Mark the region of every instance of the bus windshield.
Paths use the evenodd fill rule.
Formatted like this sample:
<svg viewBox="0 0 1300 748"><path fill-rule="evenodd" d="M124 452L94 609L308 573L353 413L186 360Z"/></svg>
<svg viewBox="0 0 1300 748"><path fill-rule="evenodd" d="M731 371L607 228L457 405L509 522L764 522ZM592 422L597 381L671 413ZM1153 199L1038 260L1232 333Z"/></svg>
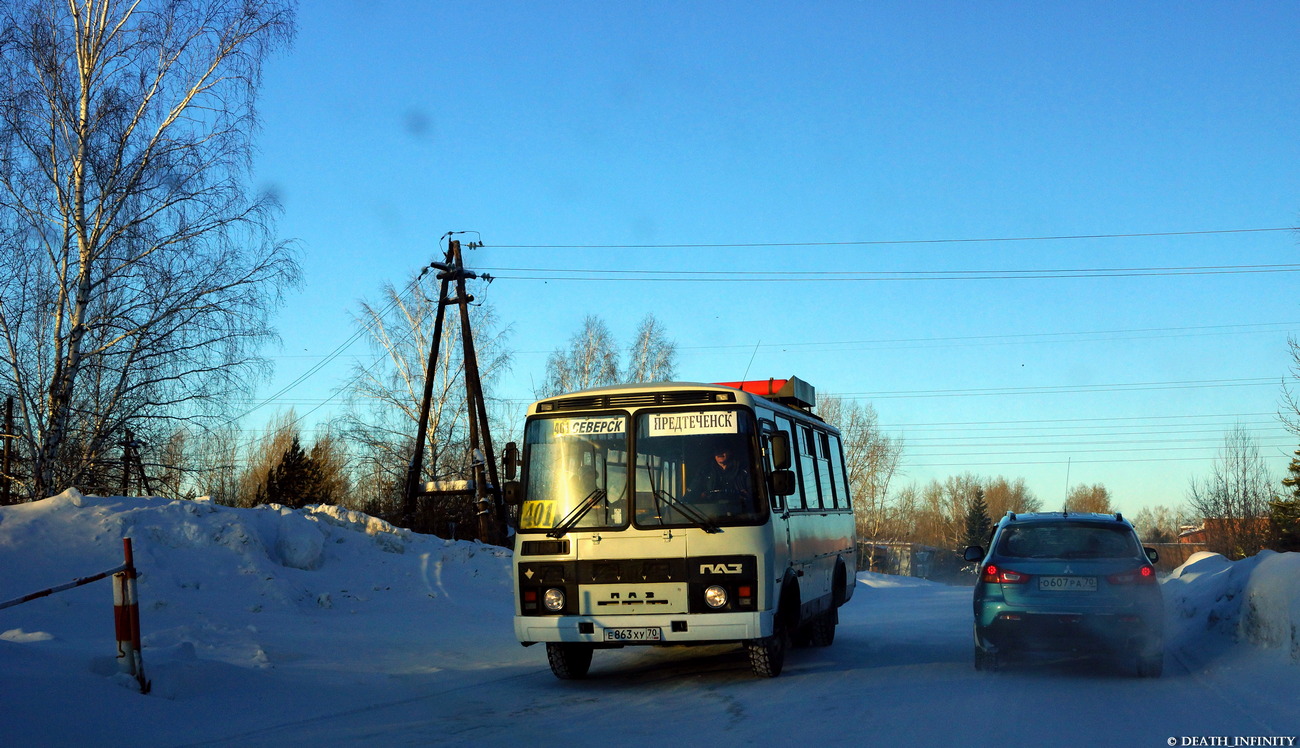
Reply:
<svg viewBox="0 0 1300 748"><path fill-rule="evenodd" d="M645 412L636 415L635 455L630 451L628 415L616 414L539 418L529 421L526 428L525 495L519 522L520 531L543 531L557 538L572 530L625 528L631 520L639 527L698 527L713 533L721 526L758 524L766 520L766 502L759 493L754 460L754 425L751 413L736 408L701 411ZM634 473L634 494L629 489L629 466Z"/></svg>
<svg viewBox="0 0 1300 748"><path fill-rule="evenodd" d="M755 524L765 520L766 503L758 494L755 478L752 416L745 410L728 409L691 412L644 412L637 415L635 474L635 523L644 527L695 525L712 532L720 525Z"/></svg>
<svg viewBox="0 0 1300 748"><path fill-rule="evenodd" d="M559 530L620 527L627 525L628 416L608 415L537 419L527 423L525 439L527 445L526 492L520 515L519 526L521 530Z"/></svg>

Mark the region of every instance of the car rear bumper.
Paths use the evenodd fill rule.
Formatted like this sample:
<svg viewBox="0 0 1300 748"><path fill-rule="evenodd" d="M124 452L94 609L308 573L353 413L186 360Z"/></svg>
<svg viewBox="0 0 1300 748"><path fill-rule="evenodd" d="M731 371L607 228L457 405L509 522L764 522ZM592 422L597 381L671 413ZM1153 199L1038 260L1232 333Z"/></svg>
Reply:
<svg viewBox="0 0 1300 748"><path fill-rule="evenodd" d="M1158 618L1131 613L1051 612L1032 612L1001 609L988 611L976 627L980 646L988 651L1015 652L1139 653L1146 655L1158 653L1162 647L1162 627Z"/></svg>

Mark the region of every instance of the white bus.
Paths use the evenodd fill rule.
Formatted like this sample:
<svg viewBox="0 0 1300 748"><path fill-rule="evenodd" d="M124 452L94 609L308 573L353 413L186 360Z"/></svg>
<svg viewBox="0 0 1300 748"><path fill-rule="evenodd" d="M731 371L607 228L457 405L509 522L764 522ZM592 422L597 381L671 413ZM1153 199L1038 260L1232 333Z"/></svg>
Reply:
<svg viewBox="0 0 1300 748"><path fill-rule="evenodd" d="M537 401L528 409L519 482L507 482L507 500L520 508L514 563L516 636L526 646L544 641L553 674L564 679L585 677L595 650L635 645L744 644L755 674L772 678L780 673L789 644L827 646L833 641L839 608L853 595L856 565L855 528L839 432L812 414L814 388L795 378L722 384L662 383L598 388ZM513 478L518 451L507 446L507 476Z"/></svg>

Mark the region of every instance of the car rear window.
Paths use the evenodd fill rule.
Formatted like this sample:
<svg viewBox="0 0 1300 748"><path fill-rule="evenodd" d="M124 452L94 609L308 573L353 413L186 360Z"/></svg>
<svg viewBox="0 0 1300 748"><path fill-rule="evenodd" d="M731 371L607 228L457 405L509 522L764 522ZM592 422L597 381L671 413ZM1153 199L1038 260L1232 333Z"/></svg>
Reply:
<svg viewBox="0 0 1300 748"><path fill-rule="evenodd" d="M1083 558L1132 558L1142 554L1131 530L1123 526L1108 526L1084 523L1053 523L1006 527L997 546L997 553L1005 557L1078 559Z"/></svg>

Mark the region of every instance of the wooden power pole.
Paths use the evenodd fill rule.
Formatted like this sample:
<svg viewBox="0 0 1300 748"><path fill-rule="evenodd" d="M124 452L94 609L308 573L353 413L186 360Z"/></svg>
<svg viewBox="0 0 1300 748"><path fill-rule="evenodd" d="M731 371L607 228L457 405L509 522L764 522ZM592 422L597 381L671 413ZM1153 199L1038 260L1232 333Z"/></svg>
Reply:
<svg viewBox="0 0 1300 748"><path fill-rule="evenodd" d="M502 496L497 473L496 463L469 316L468 306L473 299L466 290L466 280L481 277L463 266L461 242L451 239L443 262L430 265L438 271L440 285L435 323L425 374L425 382L412 459L408 466L403 501L403 518L408 527L414 527L419 520L419 498L433 493L472 498L477 517L477 538L484 543L500 544L504 541L501 523ZM435 371L445 320L446 307L454 304L459 308L470 443L469 447L472 479L465 485L452 489L431 490L421 482ZM449 298L448 292L454 286L455 294Z"/></svg>

